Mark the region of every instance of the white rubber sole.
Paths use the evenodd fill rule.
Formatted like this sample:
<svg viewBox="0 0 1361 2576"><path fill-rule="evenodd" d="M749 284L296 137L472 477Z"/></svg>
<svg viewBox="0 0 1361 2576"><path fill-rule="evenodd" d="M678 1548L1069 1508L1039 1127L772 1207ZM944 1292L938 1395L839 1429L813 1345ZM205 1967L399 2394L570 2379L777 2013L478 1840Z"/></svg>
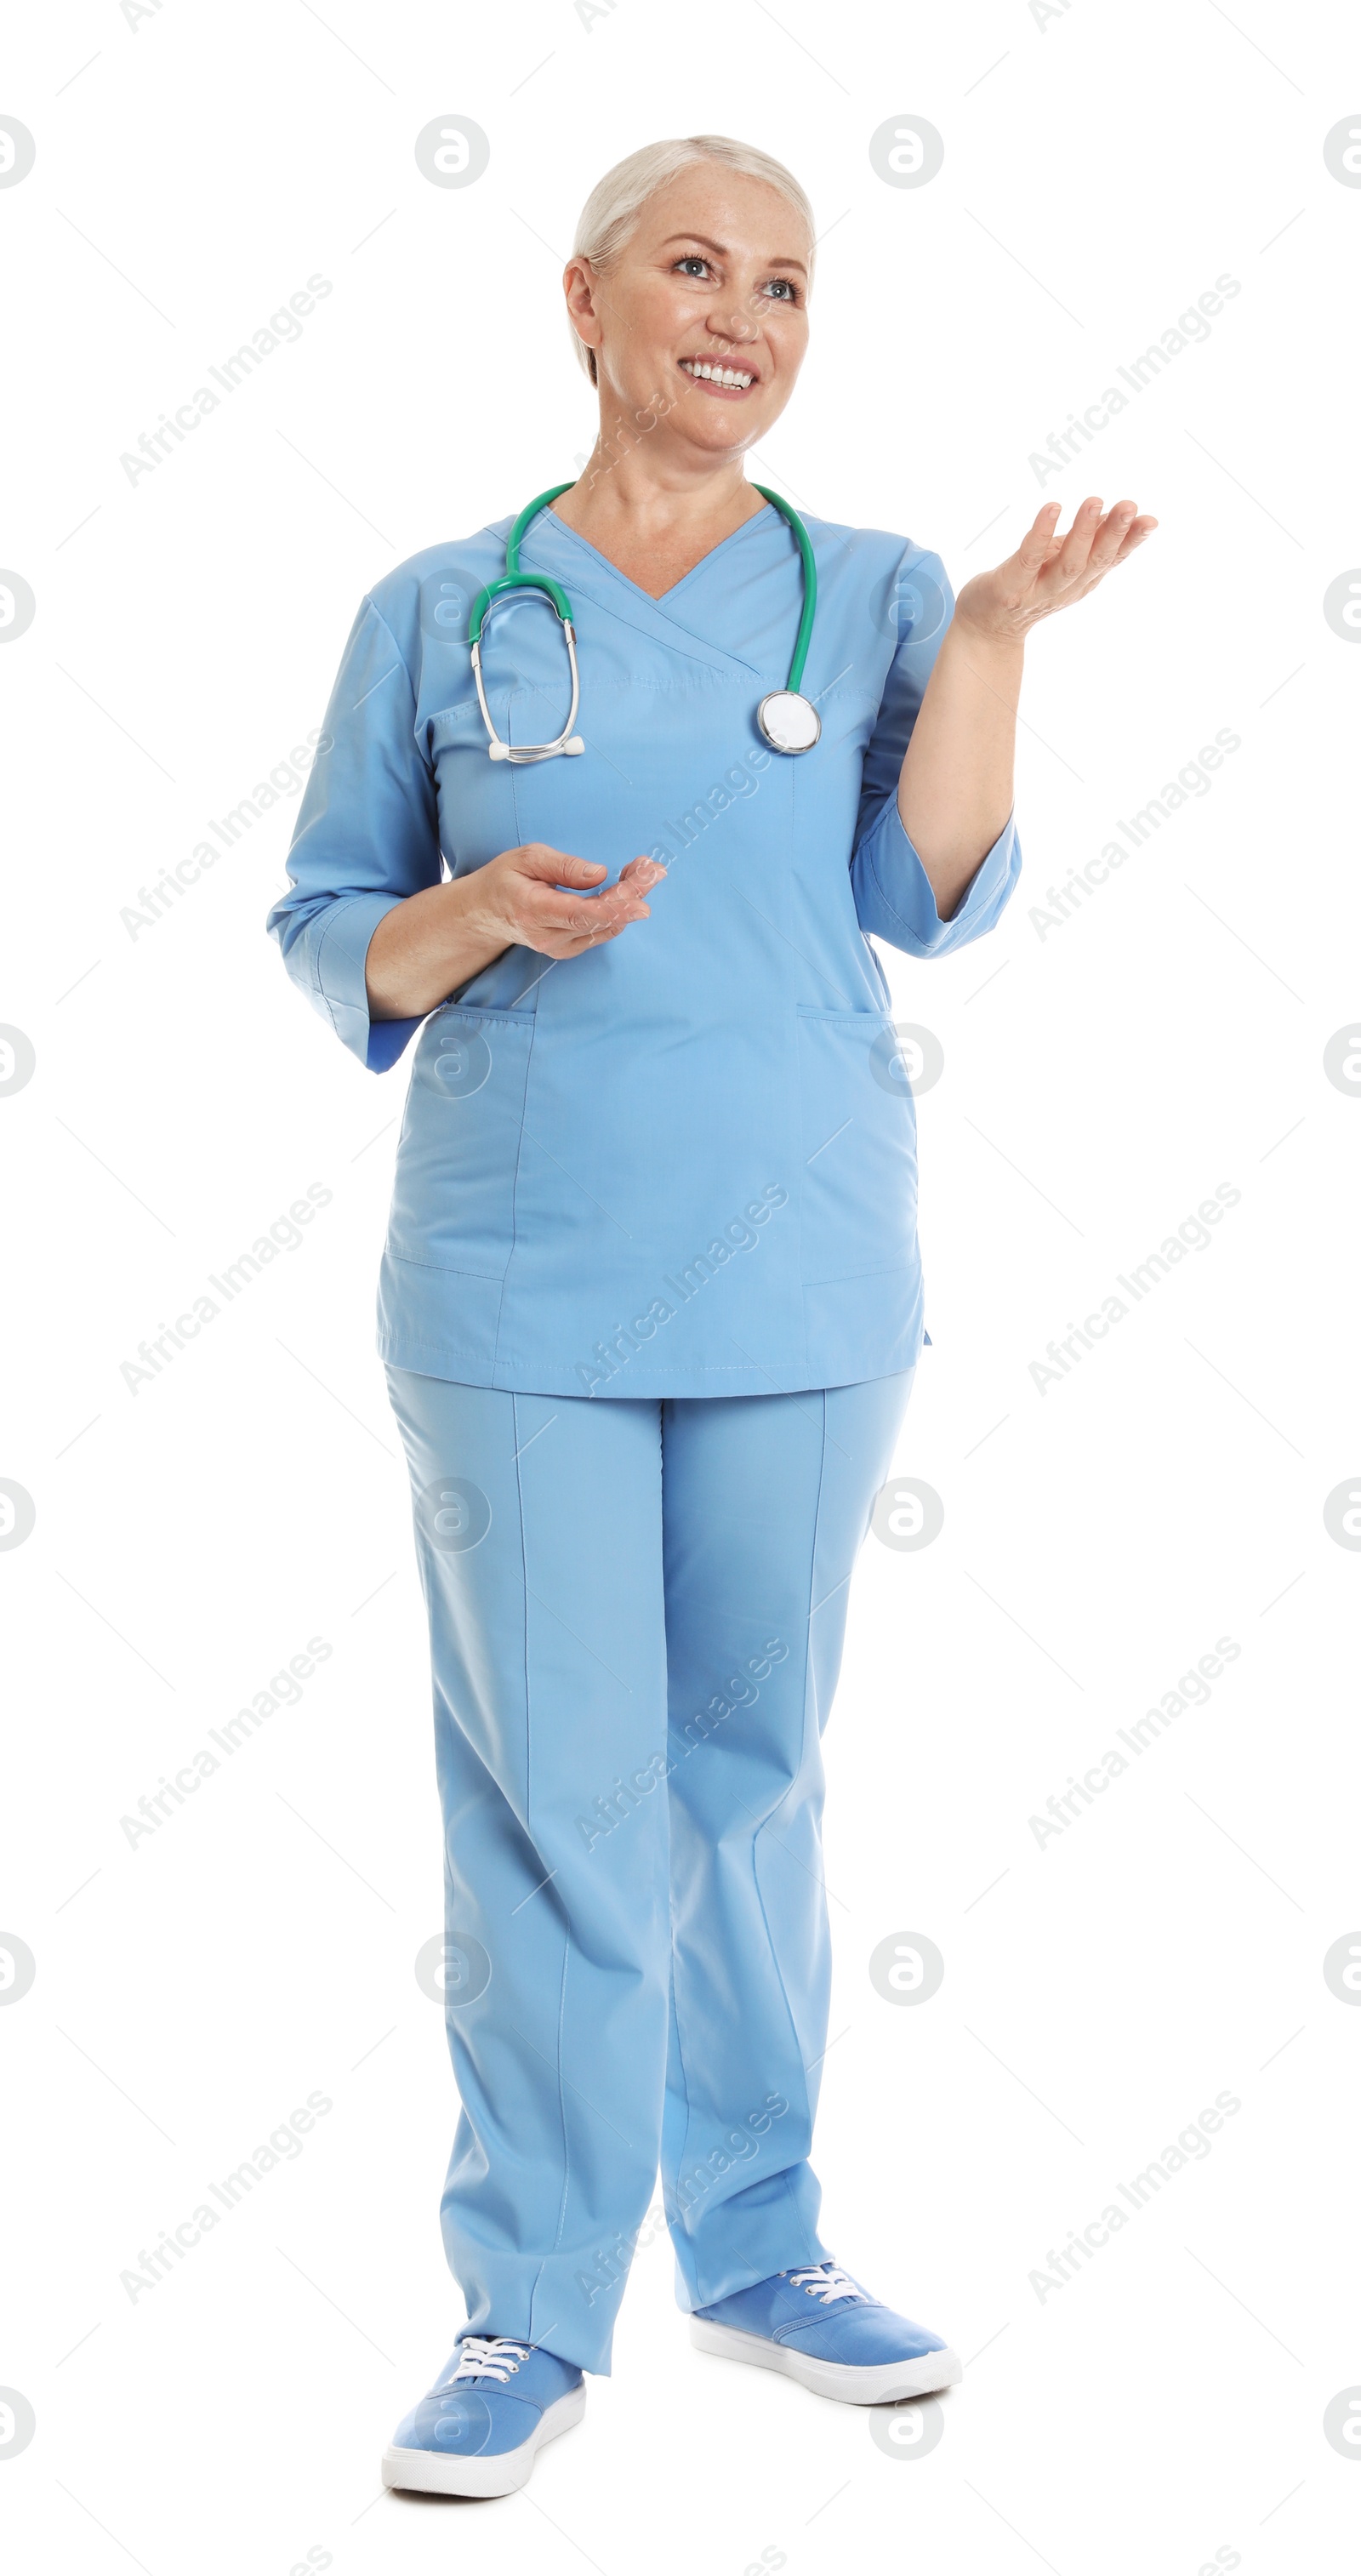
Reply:
<svg viewBox="0 0 1361 2576"><path fill-rule="evenodd" d="M964 2366L948 2347L912 2359L875 2365L835 2364L711 2320L691 2316L690 2337L696 2348L787 2375L820 2396L852 2404L874 2405L931 2394L961 2382Z"/></svg>
<svg viewBox="0 0 1361 2576"><path fill-rule="evenodd" d="M585 2411L586 2391L584 2383L546 2408L532 2437L511 2452L469 2456L389 2445L382 2458L382 2481L389 2489L467 2497L488 2498L515 2493L527 2483L538 2451L548 2442L575 2426Z"/></svg>

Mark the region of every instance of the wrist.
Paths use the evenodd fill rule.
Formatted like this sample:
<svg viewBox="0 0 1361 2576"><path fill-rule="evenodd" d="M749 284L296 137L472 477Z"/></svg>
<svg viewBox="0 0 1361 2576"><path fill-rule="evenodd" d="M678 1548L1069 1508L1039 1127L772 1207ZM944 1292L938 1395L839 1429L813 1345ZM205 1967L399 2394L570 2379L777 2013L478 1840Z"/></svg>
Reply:
<svg viewBox="0 0 1361 2576"><path fill-rule="evenodd" d="M494 880L490 887L482 881L491 878L495 862L490 862L463 878L453 879L445 886L446 917L451 926L457 925L460 945L485 951L481 961L485 963L514 941L514 933L496 907Z"/></svg>
<svg viewBox="0 0 1361 2576"><path fill-rule="evenodd" d="M976 623L957 611L947 632L946 645L955 637L959 648L967 647L971 659L983 658L1002 668L1021 669L1024 658L1024 633L1008 633L990 625Z"/></svg>

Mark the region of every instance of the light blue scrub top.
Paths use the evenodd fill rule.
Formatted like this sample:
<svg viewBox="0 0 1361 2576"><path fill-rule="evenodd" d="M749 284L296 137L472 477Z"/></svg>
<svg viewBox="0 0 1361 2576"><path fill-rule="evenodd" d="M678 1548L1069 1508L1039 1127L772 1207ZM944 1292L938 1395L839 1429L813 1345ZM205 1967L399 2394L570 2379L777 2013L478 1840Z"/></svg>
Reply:
<svg viewBox="0 0 1361 2576"><path fill-rule="evenodd" d="M923 1336L914 1103L894 1047L887 985L868 934L922 959L956 949L993 927L1019 874L1020 849L1009 821L947 924L896 810L899 765L954 603L940 559L893 534L807 520L819 578L816 622L803 687L822 717L821 741L795 758L769 751L755 723L760 697L785 685L801 604L800 558L789 526L768 504L655 601L548 509L521 545L521 569L555 575L576 611L584 755L521 765L490 761L471 672L467 621L477 589L502 573L510 518L402 563L360 604L288 854L291 889L268 914L290 973L345 1044L373 1071L391 1067L418 1030L379 1286L378 1349L395 1366L486 1387L598 1398L745 1395L850 1384L912 1368ZM500 955L424 1020L369 1022L363 960L375 926L397 901L490 859L531 840L607 864L611 884L629 858L650 852L670 870L649 896L652 916L598 949L558 963L519 945ZM483 633L483 680L499 734L515 743L553 739L568 713L567 659L559 621L540 595L497 608Z"/></svg>

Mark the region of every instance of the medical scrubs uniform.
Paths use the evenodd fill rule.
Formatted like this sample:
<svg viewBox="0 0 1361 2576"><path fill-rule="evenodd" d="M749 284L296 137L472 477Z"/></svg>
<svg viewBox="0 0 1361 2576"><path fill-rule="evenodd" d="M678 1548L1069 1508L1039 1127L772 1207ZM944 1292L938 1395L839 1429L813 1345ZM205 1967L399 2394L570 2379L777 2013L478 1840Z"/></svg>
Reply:
<svg viewBox="0 0 1361 2576"><path fill-rule="evenodd" d="M923 1335L913 1103L871 934L922 959L960 947L995 924L1020 869L1010 822L945 924L895 806L901 758L954 603L940 560L897 536L806 519L818 570L818 611L802 687L821 715L821 741L797 758L771 751L754 721L761 697L784 686L803 596L795 537L768 504L656 601L547 509L521 543L521 570L554 576L572 601L581 675L580 756L523 764L489 760L466 641L473 599L503 571L510 519L411 559L373 587L352 627L288 858L291 889L268 916L290 972L347 1047L381 1073L416 1039L379 1286L378 1339L411 1472L418 1557L430 1615L438 1774L445 1822L448 2028L462 2108L441 2211L446 2249L476 2330L525 2337L598 2372L659 2159L683 2305L704 2306L775 2271L823 2259L808 2153L826 2030L829 1948L819 1849L820 1739L836 1682L851 1569L891 1457ZM533 840L620 868L644 852L666 863L646 921L567 961L511 947L421 1021L370 1022L363 965L374 927L397 901ZM494 611L483 631L483 683L499 735L519 745L553 739L568 714L567 656L552 608L529 593Z"/></svg>

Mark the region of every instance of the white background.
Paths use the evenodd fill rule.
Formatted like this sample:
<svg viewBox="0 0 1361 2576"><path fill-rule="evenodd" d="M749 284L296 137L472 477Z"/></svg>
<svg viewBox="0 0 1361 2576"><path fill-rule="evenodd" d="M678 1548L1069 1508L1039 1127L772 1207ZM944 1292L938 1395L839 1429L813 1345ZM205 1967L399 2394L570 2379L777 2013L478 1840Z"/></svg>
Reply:
<svg viewBox="0 0 1361 2576"><path fill-rule="evenodd" d="M8 734L7 1021L37 1050L34 1078L3 1101L11 1365L0 1471L34 1497L34 1534L0 1559L9 1637L4 1926L36 1959L32 1991L0 2014L8 2092L1 2380L35 2409L35 2437L0 2466L16 2563L40 2572L433 2568L474 2549L509 2571L878 2567L1132 2572L1339 2566L1361 2497L1361 2463L1324 2439L1324 2406L1361 2379L1355 2197L1357 2011L1324 1984L1323 1954L1360 1924L1354 1652L1359 1557L1327 1534L1323 1500L1357 1470L1355 1100L1324 1076L1323 1047L1358 1007L1354 828L1342 770L1361 655L1322 615L1324 589L1361 558L1351 381L1361 195L1324 168L1323 136L1361 106L1361 60L1339 14L1210 0L898 10L736 0L464 10L332 0L124 13L110 0L71 0L12 27L1 108L34 133L36 166L0 199L7 287L3 562L32 585L37 615L0 655ZM809 186L824 236L804 381L755 468L818 516L898 530L940 550L956 583L1012 546L1042 497L1133 494L1162 524L1133 565L1031 644L1017 797L1027 873L994 937L936 966L886 955L900 1014L939 1036L947 1067L920 1105L930 1331L899 1462L944 1498L944 1533L920 1554L867 1545L827 1757L836 1985L818 2148L828 2242L971 2363L931 2453L885 2454L866 2415L690 2351L663 2236L639 2251L608 2379L520 2499L474 2508L383 2497L379 2450L446 2354L459 2314L436 2224L455 2103L440 2017L412 1970L440 1921L439 1826L406 1476L372 1344L373 1288L407 1068L370 1078L307 1011L263 934L296 804L286 796L164 917L132 939L119 915L317 725L359 596L406 554L515 508L590 448L594 416L561 318L560 267L588 187L642 141L708 128L773 149ZM333 1196L305 1237L136 1395L119 1366L314 1181ZM299 1698L135 1849L119 1821L315 1635L333 1651ZM135 2303L119 2278L314 2089L333 2103L294 2159ZM135 484L119 459L316 271L333 283L301 335ZM1040 485L1028 458L1226 271L1242 291L1060 479ZM1224 1635L1242 1649L1209 1696L1042 1848L1028 1821ZM1222 1182L1241 1202L1108 1338L1041 1394L1029 1367ZM1223 727L1242 747L1080 911L1043 937L1030 912ZM1029 2278L1223 2090L1242 2107L1122 2234L1043 2301ZM869 1953L900 1930L935 1941L947 1974L930 2003L899 2009L870 1984ZM491 166L466 190L428 184L413 139L443 113L484 127ZM898 113L939 127L945 166L920 190L875 175L869 135Z"/></svg>

